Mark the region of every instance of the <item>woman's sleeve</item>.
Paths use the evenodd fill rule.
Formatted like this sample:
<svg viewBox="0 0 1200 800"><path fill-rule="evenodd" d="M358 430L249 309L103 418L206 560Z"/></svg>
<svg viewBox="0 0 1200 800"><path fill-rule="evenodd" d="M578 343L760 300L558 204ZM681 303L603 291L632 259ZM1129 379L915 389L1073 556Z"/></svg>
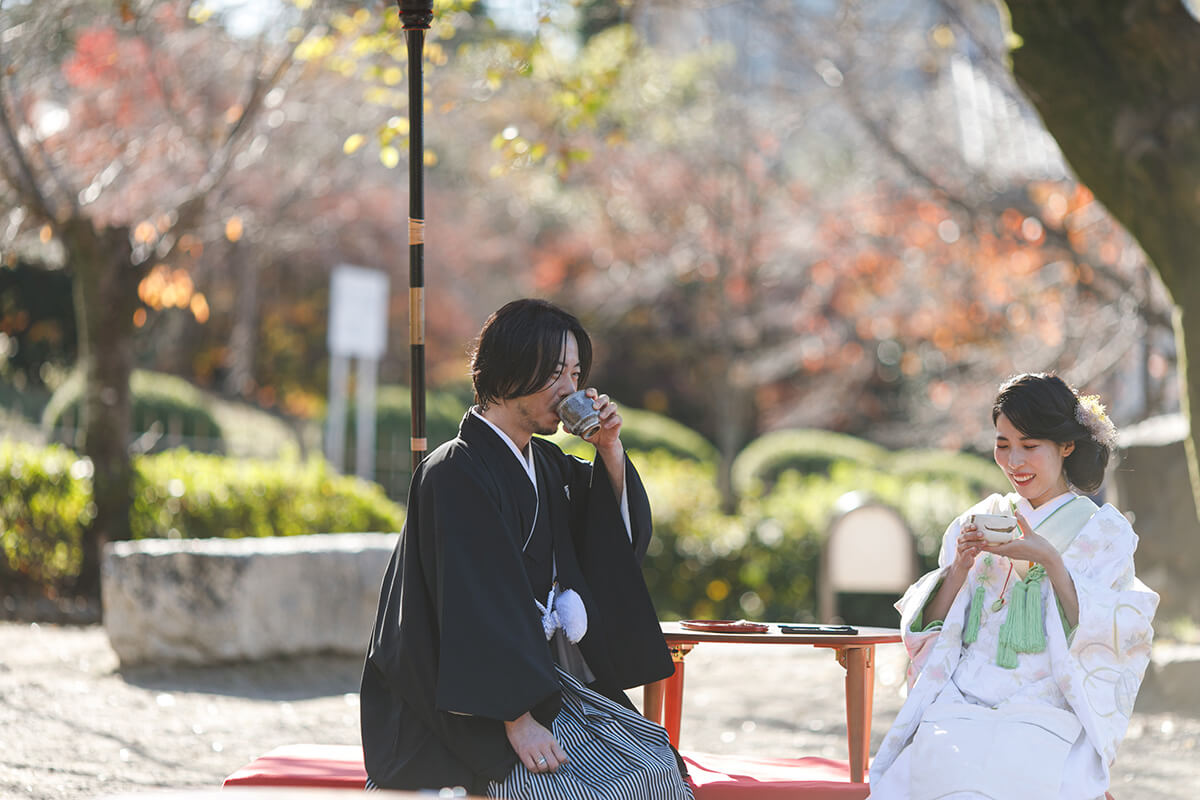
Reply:
<svg viewBox="0 0 1200 800"><path fill-rule="evenodd" d="M1074 582L1079 602L1079 623L1071 633L1053 624L1047 624L1047 646L1053 663L1056 681L1079 717L1096 749L1109 764L1126 729L1136 696L1149 663L1153 636L1152 622L1159 597L1134 576L1134 557L1138 538L1122 515L1110 506L1105 506L1069 546L1063 558Z"/></svg>
<svg viewBox="0 0 1200 800"><path fill-rule="evenodd" d="M919 672L942 629L945 620L937 619L926 619L925 608L940 587L946 571L955 558L958 536L961 526L961 516L950 524L944 534L938 560L939 567L923 576L909 588L895 606L901 615L901 636L912 663L912 669Z"/></svg>

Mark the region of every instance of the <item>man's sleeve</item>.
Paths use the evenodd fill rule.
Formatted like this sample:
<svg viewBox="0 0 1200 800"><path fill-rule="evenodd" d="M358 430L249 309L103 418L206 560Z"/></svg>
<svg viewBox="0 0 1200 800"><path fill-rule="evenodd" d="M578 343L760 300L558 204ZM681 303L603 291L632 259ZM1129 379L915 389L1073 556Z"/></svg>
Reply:
<svg viewBox="0 0 1200 800"><path fill-rule="evenodd" d="M558 691L558 680L515 540L517 536L494 491L487 486L482 471L447 463L426 476L421 486L420 523L424 552L433 554L439 646L435 705L442 711L513 721Z"/></svg>

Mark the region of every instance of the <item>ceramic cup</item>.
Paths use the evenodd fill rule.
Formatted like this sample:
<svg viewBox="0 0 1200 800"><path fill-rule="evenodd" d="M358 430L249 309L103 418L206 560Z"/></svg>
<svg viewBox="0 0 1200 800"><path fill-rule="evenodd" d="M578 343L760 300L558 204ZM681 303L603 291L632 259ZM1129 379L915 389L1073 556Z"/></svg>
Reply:
<svg viewBox="0 0 1200 800"><path fill-rule="evenodd" d="M561 400L555 410L567 431L587 440L600 430L601 423L598 411L593 407L594 399L586 395L586 390L579 390L569 395Z"/></svg>
<svg viewBox="0 0 1200 800"><path fill-rule="evenodd" d="M1016 517L1008 514L974 514L970 518L988 543L999 544L1014 540L1022 536Z"/></svg>

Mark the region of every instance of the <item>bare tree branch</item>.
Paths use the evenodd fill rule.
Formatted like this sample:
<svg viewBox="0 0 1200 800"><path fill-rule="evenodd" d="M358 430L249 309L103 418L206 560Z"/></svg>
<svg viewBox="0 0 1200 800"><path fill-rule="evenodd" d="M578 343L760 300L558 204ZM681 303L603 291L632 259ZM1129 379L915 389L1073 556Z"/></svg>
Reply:
<svg viewBox="0 0 1200 800"><path fill-rule="evenodd" d="M56 221L55 211L45 195L19 141L8 110L8 94L5 87L6 79L0 71L0 130L9 149L11 157L16 166L15 174L7 164L3 171L6 180L27 206L37 215L50 222ZM0 58L0 70L4 68L4 59Z"/></svg>
<svg viewBox="0 0 1200 800"><path fill-rule="evenodd" d="M205 211L211 190L228 174L241 142L261 108L266 96L281 80L295 61L295 54L305 36L298 36L290 47L266 73L256 71L249 85L249 95L237 119L230 126L223 141L209 158L207 170L193 185L187 196L175 204L177 218L171 230L187 230L195 226ZM179 246L180 238L176 236L167 251L158 257L162 260L171 260ZM303 28L307 31L314 27L316 3L307 12Z"/></svg>

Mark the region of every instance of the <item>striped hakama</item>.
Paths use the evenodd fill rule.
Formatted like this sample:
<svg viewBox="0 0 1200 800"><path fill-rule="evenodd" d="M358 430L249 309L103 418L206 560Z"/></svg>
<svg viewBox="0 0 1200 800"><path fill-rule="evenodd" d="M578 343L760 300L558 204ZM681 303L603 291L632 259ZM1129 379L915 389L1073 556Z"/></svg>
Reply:
<svg viewBox="0 0 1200 800"><path fill-rule="evenodd" d="M553 723L551 732L570 759L553 772L532 773L519 761L505 780L490 782L487 796L509 800L694 800L691 786L682 777L665 729L627 708L589 689L563 669L558 668L562 697L562 707Z"/></svg>

